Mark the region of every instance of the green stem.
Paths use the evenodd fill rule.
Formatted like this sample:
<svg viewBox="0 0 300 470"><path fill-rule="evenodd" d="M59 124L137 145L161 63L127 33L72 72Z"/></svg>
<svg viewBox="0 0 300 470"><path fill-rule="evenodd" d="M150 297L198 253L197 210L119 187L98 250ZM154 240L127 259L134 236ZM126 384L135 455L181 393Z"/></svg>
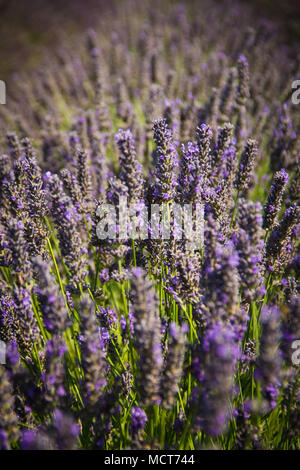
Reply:
<svg viewBox="0 0 300 470"><path fill-rule="evenodd" d="M135 242L134 239L132 239L132 247L133 255L134 265L136 268L137 264L136 259Z"/></svg>

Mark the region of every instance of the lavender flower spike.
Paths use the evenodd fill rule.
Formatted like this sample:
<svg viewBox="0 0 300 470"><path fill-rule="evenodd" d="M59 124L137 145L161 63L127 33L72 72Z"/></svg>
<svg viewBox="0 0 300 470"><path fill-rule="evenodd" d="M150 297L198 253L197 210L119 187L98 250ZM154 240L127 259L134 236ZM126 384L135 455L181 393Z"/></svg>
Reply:
<svg viewBox="0 0 300 470"><path fill-rule="evenodd" d="M244 191L248 189L251 183L253 172L254 167L257 156L258 151L257 144L256 140L252 139L248 139L246 145L242 154L235 183L237 188L239 191L244 190Z"/></svg>
<svg viewBox="0 0 300 470"><path fill-rule="evenodd" d="M37 281L37 286L35 287L35 291L40 307L45 325L50 332L55 333L63 332L69 324L68 317L68 313L66 309L65 303L59 289L50 273L50 270L47 264L39 257L36 257L33 262L33 267Z"/></svg>
<svg viewBox="0 0 300 470"><path fill-rule="evenodd" d="M262 312L262 316L263 328L260 348L260 352L256 372L256 377L260 382L262 387L263 395L271 410L276 406L276 399L279 392L279 389L281 377L281 362L282 360L279 349L280 335L279 310L276 306L271 307L265 306Z"/></svg>
<svg viewBox="0 0 300 470"><path fill-rule="evenodd" d="M167 202L174 199L176 187L176 172L178 163L177 160L177 153L170 129L168 127L164 119L157 119L153 125L154 139L157 146L154 153L154 161L155 165L154 176L154 182L153 199L158 202Z"/></svg>
<svg viewBox="0 0 300 470"><path fill-rule="evenodd" d="M134 328L135 330L135 345L139 356L138 371L138 387L142 404L146 406L151 405L158 404L160 400L159 392L160 386L160 377L163 365L161 342L161 322L156 310L156 302L154 289L144 270L140 268L135 268L132 272L131 280L132 284L133 312L135 320Z"/></svg>
<svg viewBox="0 0 300 470"><path fill-rule="evenodd" d="M3 365L0 365L0 408L1 412L0 417L0 450L6 450L10 449L10 440L17 440L18 436L18 420L14 410L14 398L11 385L9 381L8 375Z"/></svg>
<svg viewBox="0 0 300 470"><path fill-rule="evenodd" d="M267 202L264 209L264 213L263 228L269 230L273 228L276 223L277 218L280 210L283 196L285 190L288 182L288 175L285 169L281 169L281 170L275 173L272 186L268 198Z"/></svg>
<svg viewBox="0 0 300 470"><path fill-rule="evenodd" d="M174 403L176 394L179 388L179 383L182 373L182 368L185 351L185 341L186 325L180 328L173 322L170 326L170 343L169 345L165 364L161 384L161 388L162 406L167 409L171 409Z"/></svg>
<svg viewBox="0 0 300 470"><path fill-rule="evenodd" d="M200 380L200 390L195 423L196 428L212 436L216 436L222 433L225 429L229 415L228 402L233 391L233 383L237 362L240 355L240 349L234 341L234 335L231 327L225 327L220 323L216 322L211 328L207 330L202 344L199 359L200 370L198 370L198 377Z"/></svg>
<svg viewBox="0 0 300 470"><path fill-rule="evenodd" d="M116 141L118 145L119 149L121 153L120 160L120 178L122 182L126 185L128 189L128 193L131 200L141 200L143 195L143 184L144 186L143 178L142 169L141 165L137 161L134 138L130 130L123 131L121 128L116 136Z"/></svg>

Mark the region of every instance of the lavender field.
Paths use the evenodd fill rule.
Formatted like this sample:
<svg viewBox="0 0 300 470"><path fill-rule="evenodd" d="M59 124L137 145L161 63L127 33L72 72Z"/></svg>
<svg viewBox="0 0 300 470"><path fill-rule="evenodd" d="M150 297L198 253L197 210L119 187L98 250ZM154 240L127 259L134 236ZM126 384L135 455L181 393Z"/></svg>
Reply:
<svg viewBox="0 0 300 470"><path fill-rule="evenodd" d="M258 15L246 2L129 0L91 8L83 13L82 26L63 33L63 21L57 25L57 44L45 47L41 56L23 71L16 71L6 80L6 104L0 104L0 450L150 449L185 450L300 450L300 298L299 294L300 92L300 42L288 35L283 22Z"/></svg>

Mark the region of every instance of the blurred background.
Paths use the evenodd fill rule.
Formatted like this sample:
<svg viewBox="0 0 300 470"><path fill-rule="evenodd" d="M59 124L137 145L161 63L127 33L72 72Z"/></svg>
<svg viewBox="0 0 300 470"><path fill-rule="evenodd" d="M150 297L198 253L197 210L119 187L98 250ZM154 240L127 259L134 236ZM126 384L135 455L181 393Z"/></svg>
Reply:
<svg viewBox="0 0 300 470"><path fill-rule="evenodd" d="M118 5L127 1L124 0L11 0L0 0L0 79L6 79L13 73L21 70L27 70L37 65L45 48L54 48L62 42L66 36L70 37L85 30L89 27L96 27L99 18L114 10L118 15ZM300 42L300 1L292 0L238 0L238 3L244 3L254 10L258 18L264 17L279 24L288 43ZM223 2L226 15L226 4L233 3L229 0L218 0ZM197 3L201 9L201 0L190 0ZM189 0L183 0L184 4Z"/></svg>

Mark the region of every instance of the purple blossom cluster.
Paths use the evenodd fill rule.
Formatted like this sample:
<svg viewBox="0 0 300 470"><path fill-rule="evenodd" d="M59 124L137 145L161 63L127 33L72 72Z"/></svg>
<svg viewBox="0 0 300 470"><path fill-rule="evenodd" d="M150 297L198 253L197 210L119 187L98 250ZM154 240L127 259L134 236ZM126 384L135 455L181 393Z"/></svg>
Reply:
<svg viewBox="0 0 300 470"><path fill-rule="evenodd" d="M12 86L7 106L0 108L0 340L5 346L5 363L0 365L0 449L200 449L212 446L227 449L299 449L300 374L299 243L299 115L291 103L289 86L296 77L295 45L285 45L284 34L277 23L258 22L250 7L243 3L226 2L226 15L222 2L174 2L155 3L130 0L114 6L84 38L80 35L67 39L57 51L49 51L45 64L41 64L35 76L25 75ZM149 216L154 205L165 208L158 227L169 226L171 236L159 239L130 236L126 239L99 238L97 228L103 220L99 207L116 208L116 226L106 228L115 232L121 223L119 203L121 195L136 204L137 214L144 208ZM196 207L202 208L202 240L193 250L186 232L196 225ZM184 219L181 239L173 219L176 204L182 217L184 204L191 208L191 222ZM145 233L154 232L150 216Z"/></svg>

